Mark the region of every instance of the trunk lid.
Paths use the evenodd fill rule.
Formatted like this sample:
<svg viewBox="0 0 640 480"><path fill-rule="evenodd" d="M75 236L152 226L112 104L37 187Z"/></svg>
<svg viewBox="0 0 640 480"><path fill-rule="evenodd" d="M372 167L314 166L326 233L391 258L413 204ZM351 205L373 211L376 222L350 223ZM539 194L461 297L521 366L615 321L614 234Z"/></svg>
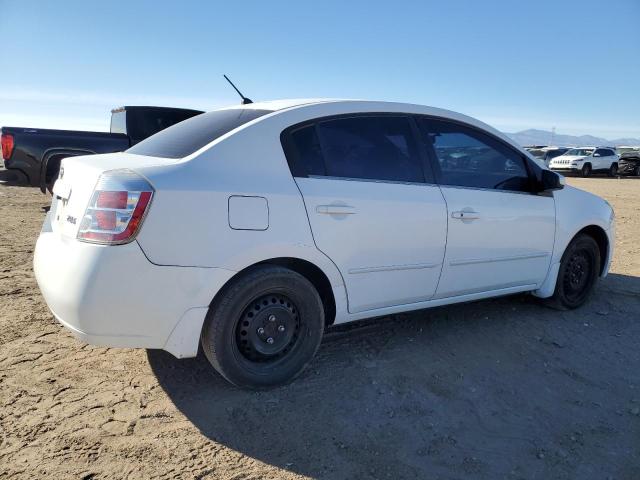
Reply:
<svg viewBox="0 0 640 480"><path fill-rule="evenodd" d="M175 162L177 160L120 153L112 154L69 157L62 160L59 177L53 188L53 198L50 213L52 231L66 237L76 238L80 224L99 178L102 173L107 171L126 168L135 171L140 167L156 166Z"/></svg>

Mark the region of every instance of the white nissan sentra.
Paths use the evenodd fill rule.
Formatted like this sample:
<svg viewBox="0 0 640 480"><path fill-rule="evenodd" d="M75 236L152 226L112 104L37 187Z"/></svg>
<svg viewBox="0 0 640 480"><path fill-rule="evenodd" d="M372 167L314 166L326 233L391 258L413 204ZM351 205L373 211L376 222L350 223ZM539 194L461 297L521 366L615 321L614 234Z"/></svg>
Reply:
<svg viewBox="0 0 640 480"><path fill-rule="evenodd" d="M319 347L325 326L364 318L527 291L562 309L581 307L608 270L614 243L614 214L607 201L564 184L563 177L545 168L500 132L478 121L455 112L415 105L364 101L309 100L256 103L217 110L191 118L156 134L123 153L66 158L54 188L54 199L36 246L34 265L39 286L55 317L83 341L96 345L164 349L179 358L196 356L200 342L213 367L229 381L242 387L263 388L287 382L300 373Z"/></svg>

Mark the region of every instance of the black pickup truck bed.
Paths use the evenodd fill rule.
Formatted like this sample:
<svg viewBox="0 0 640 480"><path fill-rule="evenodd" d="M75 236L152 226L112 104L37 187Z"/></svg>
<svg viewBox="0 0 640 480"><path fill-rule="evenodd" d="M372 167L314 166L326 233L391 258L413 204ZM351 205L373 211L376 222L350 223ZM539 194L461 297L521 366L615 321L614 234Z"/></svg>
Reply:
<svg viewBox="0 0 640 480"><path fill-rule="evenodd" d="M30 185L41 186L41 180L46 184L57 171L61 159L69 156L116 152L124 150L130 147L130 141L128 135L96 132L55 130L12 127L2 127L2 134L8 134L13 136L14 147L11 157L5 160L5 167L10 170L17 170L25 175Z"/></svg>
<svg viewBox="0 0 640 480"><path fill-rule="evenodd" d="M2 127L2 150L5 167L23 178L30 185L40 187L43 192L47 188L51 189L58 175L60 161L64 158L71 156L107 153L122 151L165 128L186 119L202 113L202 111L164 107L127 106L112 110L111 132L94 132L11 127Z"/></svg>

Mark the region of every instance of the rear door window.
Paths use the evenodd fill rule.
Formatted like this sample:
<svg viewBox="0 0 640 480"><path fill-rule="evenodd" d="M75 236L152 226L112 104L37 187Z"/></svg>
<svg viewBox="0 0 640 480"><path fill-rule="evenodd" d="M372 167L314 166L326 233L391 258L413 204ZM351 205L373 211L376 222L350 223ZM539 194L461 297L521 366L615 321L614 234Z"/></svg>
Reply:
<svg viewBox="0 0 640 480"><path fill-rule="evenodd" d="M412 128L410 116L356 116L321 120L291 132L291 151L287 153L288 158L293 157L292 173L296 176L324 176L354 179L406 182L425 182L421 159Z"/></svg>
<svg viewBox="0 0 640 480"><path fill-rule="evenodd" d="M167 158L180 158L188 156L214 140L244 124L272 112L267 110L259 110L240 108L226 109L205 113L185 120L155 134L125 151L134 154Z"/></svg>
<svg viewBox="0 0 640 480"><path fill-rule="evenodd" d="M496 139L476 129L449 121L420 118L419 122L420 128L426 147L430 149L436 161L434 165L439 182L444 185L489 189L527 192L531 191L531 184L524 157L517 152Z"/></svg>

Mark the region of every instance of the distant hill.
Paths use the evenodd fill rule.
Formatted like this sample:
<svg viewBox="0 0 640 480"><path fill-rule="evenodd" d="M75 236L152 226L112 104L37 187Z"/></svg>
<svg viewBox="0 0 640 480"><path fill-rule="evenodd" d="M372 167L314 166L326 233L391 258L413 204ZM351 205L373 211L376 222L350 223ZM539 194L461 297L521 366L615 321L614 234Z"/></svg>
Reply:
<svg viewBox="0 0 640 480"><path fill-rule="evenodd" d="M564 135L556 133L553 137L553 144L560 146L594 146L605 145L610 146L629 145L640 146L640 138L622 138L610 140L604 138L587 135L580 136ZM549 145L552 137L552 132L548 131L533 129L529 129L514 133L505 133L511 138L523 146L528 145Z"/></svg>

